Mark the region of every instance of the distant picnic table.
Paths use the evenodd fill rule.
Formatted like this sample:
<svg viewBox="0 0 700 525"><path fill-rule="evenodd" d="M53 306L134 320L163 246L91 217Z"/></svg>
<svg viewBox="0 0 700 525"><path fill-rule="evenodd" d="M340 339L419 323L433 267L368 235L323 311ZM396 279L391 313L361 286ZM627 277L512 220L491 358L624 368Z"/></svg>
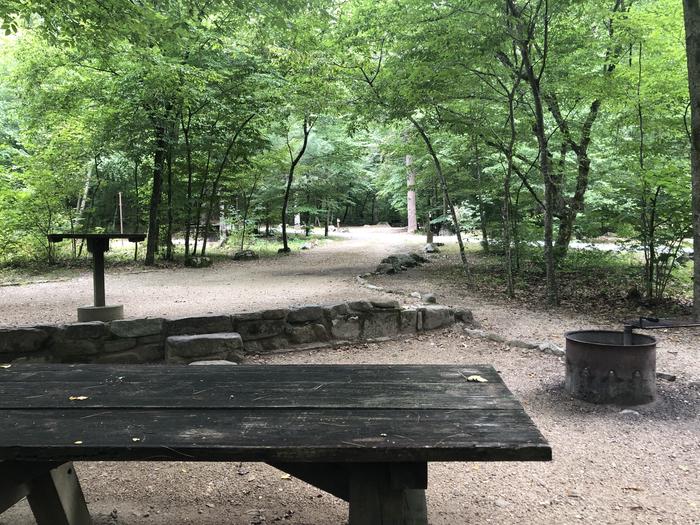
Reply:
<svg viewBox="0 0 700 525"><path fill-rule="evenodd" d="M349 524L427 524L425 496L428 461L550 461L551 448L492 366L432 365L337 365L137 366L14 364L0 371L0 512L26 495L39 525L86 525L91 520L71 461L263 461L349 502Z"/></svg>
<svg viewBox="0 0 700 525"><path fill-rule="evenodd" d="M92 254L93 262L93 305L78 308L78 321L90 321L97 320L108 321L123 318L123 305L106 305L105 292L105 272L104 255L109 249L109 240L114 239L125 239L133 243L141 242L146 239L146 234L131 233L54 233L47 236L49 242L54 243L60 242L66 239L80 239L86 241L88 252Z"/></svg>

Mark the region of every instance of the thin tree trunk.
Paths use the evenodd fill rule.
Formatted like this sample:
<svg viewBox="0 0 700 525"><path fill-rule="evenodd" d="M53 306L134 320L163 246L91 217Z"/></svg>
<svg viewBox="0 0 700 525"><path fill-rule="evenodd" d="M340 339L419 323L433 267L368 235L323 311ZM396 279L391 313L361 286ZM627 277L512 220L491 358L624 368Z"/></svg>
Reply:
<svg viewBox="0 0 700 525"><path fill-rule="evenodd" d="M243 231L242 231L240 248L241 252L244 248L244 246L246 231L246 227L248 215L252 200L259 178L259 175L256 171L256 173L250 193L246 199L246 203L243 219Z"/></svg>
<svg viewBox="0 0 700 525"><path fill-rule="evenodd" d="M102 180L100 176L99 165L100 160L99 155L95 155L94 160L95 184L87 198L85 207L89 201L89 208L94 208L96 196L98 195ZM94 214L89 214L82 228L82 232L89 232L92 230L94 219ZM80 257L85 246L85 239L82 239L79 247L77 256Z"/></svg>
<svg viewBox="0 0 700 525"><path fill-rule="evenodd" d="M434 236L433 234L431 220L432 222L432 213L428 212L427 216L426 231L426 244L432 244L434 241Z"/></svg>
<svg viewBox="0 0 700 525"><path fill-rule="evenodd" d="M141 219L140 214L139 184L139 179L138 175L140 162L137 158L134 163L134 172L135 206L135 232L139 232ZM138 243L134 243L134 261L138 260Z"/></svg>
<svg viewBox="0 0 700 525"><path fill-rule="evenodd" d="M690 134L691 150L693 239L694 253L694 260L693 315L696 320L700 322L700 3L696 0L683 0L684 11L688 74L691 115L691 130Z"/></svg>
<svg viewBox="0 0 700 525"><path fill-rule="evenodd" d="M482 172L479 148L478 145L478 140L474 139L475 164L477 185L477 200L480 222L480 227L482 235L482 247L485 253L489 253L489 242L486 221L485 207L484 207L482 195Z"/></svg>
<svg viewBox="0 0 700 525"><path fill-rule="evenodd" d="M515 5L515 0L507 0L509 14L518 20L518 29L520 33L528 32L519 37L516 43L519 47L523 65L525 79L529 86L533 100L533 107L535 119L535 133L538 143L540 169L544 186L544 250L546 281L546 290L547 302L551 305L558 305L559 300L556 271L556 260L553 248L553 218L555 189L551 171L551 161L544 119L543 100L540 84L540 79L543 69L536 75L530 53L530 46L534 27L525 28L522 18L522 10ZM545 13L545 24L548 24L548 19ZM546 53L547 42L542 53Z"/></svg>
<svg viewBox="0 0 700 525"><path fill-rule="evenodd" d="M155 265L155 255L158 242L159 218L159 210L161 201L162 193L163 174L167 147L166 132L166 127L162 124L155 125L155 145L152 194L150 201L146 256L144 261L145 265Z"/></svg>
<svg viewBox="0 0 700 525"><path fill-rule="evenodd" d="M450 198L446 181L439 159L433 147L430 139L420 124L412 117L408 117L421 136L426 146L433 161L436 173L442 185L444 201L450 212L455 227L461 261L466 275L470 277L470 267L466 257L464 245L461 234L460 223L454 206Z"/></svg>
<svg viewBox="0 0 700 525"><path fill-rule="evenodd" d="M256 115L252 114L244 120L244 121L236 130L226 149L224 156L221 161L212 185L212 189L209 200L204 228L204 236L202 246L201 255L205 256L213 209L219 195L218 188L222 175L231 152L241 132Z"/></svg>
<svg viewBox="0 0 700 525"><path fill-rule="evenodd" d="M504 194L503 197L502 216L503 220L503 233L505 252L505 267L507 290L507 294L509 298L515 298L513 272L513 256L511 242L511 200L510 196L512 175L513 173L514 151L517 135L516 136L515 117L514 99L517 86L517 79L512 91L508 92L509 125L510 135L507 150L506 160L507 164L503 187Z"/></svg>
<svg viewBox="0 0 700 525"><path fill-rule="evenodd" d="M173 243L172 239L173 229L173 174L172 170L173 158L173 146L171 142L168 147L168 151L166 163L167 167L167 218L166 241L166 249L165 260L171 261L173 258Z"/></svg>
<svg viewBox="0 0 700 525"><path fill-rule="evenodd" d="M407 171L407 218L408 220L407 233L415 233L417 229L416 202L416 193L415 189L416 179L416 173L413 164L413 157L410 155L405 155L405 164Z"/></svg>
<svg viewBox="0 0 700 525"><path fill-rule="evenodd" d="M303 141L300 149L295 157L292 151L291 146L287 141L288 150L290 155L290 168L288 173L287 182L285 190L282 211L282 226L283 246L282 251L287 254L290 250L288 243L286 224L286 219L290 194L293 181L294 172L297 165L303 156L307 148L309 135L314 124L315 120L305 115L303 125Z"/></svg>
<svg viewBox="0 0 700 525"><path fill-rule="evenodd" d="M188 119L185 125L184 116L181 116L181 122L185 145L187 173L187 181L185 207L185 259L189 258L190 248L190 242L192 215L192 194L193 176L192 153L189 135L192 116L190 109L188 107Z"/></svg>

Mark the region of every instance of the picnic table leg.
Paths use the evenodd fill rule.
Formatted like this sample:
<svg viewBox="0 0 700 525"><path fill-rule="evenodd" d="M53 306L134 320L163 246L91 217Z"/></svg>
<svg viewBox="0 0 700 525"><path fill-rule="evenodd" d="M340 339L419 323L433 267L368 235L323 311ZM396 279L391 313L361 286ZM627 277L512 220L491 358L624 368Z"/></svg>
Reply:
<svg viewBox="0 0 700 525"><path fill-rule="evenodd" d="M93 280L94 302L94 306L98 307L106 305L105 298L105 252L109 250L109 239L87 239L88 251L93 255Z"/></svg>
<svg viewBox="0 0 700 525"><path fill-rule="evenodd" d="M349 525L427 525L427 512L425 494L427 486L427 463L416 464L382 464L358 465L350 468L349 477Z"/></svg>
<svg viewBox="0 0 700 525"><path fill-rule="evenodd" d="M31 481L31 488L27 498L38 525L88 525L92 523L86 504L73 464L69 462L44 472Z"/></svg>

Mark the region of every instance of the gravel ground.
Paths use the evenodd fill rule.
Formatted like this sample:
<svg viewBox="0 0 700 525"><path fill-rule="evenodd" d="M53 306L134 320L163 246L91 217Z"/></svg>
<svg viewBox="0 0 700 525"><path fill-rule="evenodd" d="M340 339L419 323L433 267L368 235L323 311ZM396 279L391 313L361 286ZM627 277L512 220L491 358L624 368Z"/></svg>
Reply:
<svg viewBox="0 0 700 525"><path fill-rule="evenodd" d="M284 257L265 258L257 261L217 261L213 267L202 269L183 268L133 272L107 271L106 280L107 303L124 304L126 317L173 317L207 313L230 313L301 304L331 303L364 298L367 294L355 284L355 275L372 271L383 257L398 250L419 247L421 239L398 229L375 227L351 228L350 233L338 235L346 238ZM74 322L78 305L92 304L92 272L81 271L70 279L17 286L0 286L0 325L13 325Z"/></svg>
<svg viewBox="0 0 700 525"><path fill-rule="evenodd" d="M659 381L658 401L623 412L621 407L591 405L570 399L563 390L563 359L532 350L512 349L505 345L468 337L459 327L448 330L380 344L360 344L345 348L252 358L252 363L398 363L493 364L553 447L554 461L545 463L433 463L429 469L428 507L430 524L490 523L497 524L700 524L700 394L697 331L659 333L659 369L679 375L676 382ZM280 523L318 525L345 523L347 516L346 503L267 466L255 463L91 463L76 464L96 524L261 524ZM116 276L152 290L156 279L169 300L149 299L149 304L129 304L130 313L139 309L138 315L173 315L174 298L186 288L218 299L207 311L309 302L381 295L357 287L352 276L372 268L381 256L401 245L408 236L352 232L352 240L316 249L308 254L259 264L262 268L231 265L237 276L234 281L224 267L208 271L219 275L218 285L213 275L207 285L184 285L169 272ZM462 284L441 282L439 261L420 269L372 281L407 291L434 291L443 303L470 307L486 329L531 341L551 341L563 346L562 335L567 330L596 326L605 320L579 317L564 311L548 312L471 296ZM4 311L39 293L58 312L67 305L61 295L48 296L56 283L29 286L34 292L16 294L23 287L11 288L12 299L1 289ZM0 516L0 525L33 523L24 503ZM254 287L242 296L210 288L231 282L241 288L251 273ZM33 323L40 319L39 309L25 308L24 316L9 311L13 324ZM206 303L193 298L176 312L199 313ZM266 275L284 273L285 279L265 281ZM281 283L286 287L283 293L275 287Z"/></svg>

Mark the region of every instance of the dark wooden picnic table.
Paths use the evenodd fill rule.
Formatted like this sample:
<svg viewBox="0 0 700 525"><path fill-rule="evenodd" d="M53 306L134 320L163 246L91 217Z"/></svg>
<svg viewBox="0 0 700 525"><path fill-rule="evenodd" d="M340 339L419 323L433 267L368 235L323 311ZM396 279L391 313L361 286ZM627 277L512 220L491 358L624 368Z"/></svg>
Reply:
<svg viewBox="0 0 700 525"><path fill-rule="evenodd" d="M98 365L13 365L0 370L0 512L26 495L39 525L51 524L82 525L91 522L71 461L264 461L349 502L349 524L426 524L427 463L431 461L545 461L552 458L549 445L491 366L397 365L112 366Z"/></svg>

